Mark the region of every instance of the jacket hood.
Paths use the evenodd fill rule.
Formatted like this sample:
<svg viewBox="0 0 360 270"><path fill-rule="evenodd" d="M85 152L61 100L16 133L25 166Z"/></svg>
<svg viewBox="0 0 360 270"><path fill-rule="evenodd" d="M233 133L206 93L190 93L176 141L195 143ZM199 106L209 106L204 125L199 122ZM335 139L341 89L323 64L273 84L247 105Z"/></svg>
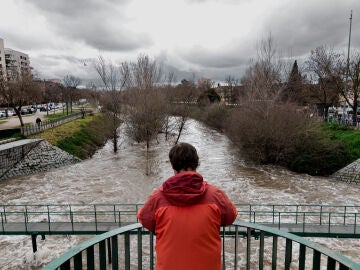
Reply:
<svg viewBox="0 0 360 270"><path fill-rule="evenodd" d="M198 173L193 171L185 171L177 174L171 177L165 181L160 189L163 193L166 198L174 205L179 206L186 206L194 204L201 200L207 189L207 182L203 181L203 177Z"/></svg>

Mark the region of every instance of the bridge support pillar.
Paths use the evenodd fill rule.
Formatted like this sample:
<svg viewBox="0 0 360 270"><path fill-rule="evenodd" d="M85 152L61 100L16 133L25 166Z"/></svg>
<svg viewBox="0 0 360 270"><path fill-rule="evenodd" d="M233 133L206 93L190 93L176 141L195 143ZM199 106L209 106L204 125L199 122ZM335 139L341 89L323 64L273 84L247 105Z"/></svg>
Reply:
<svg viewBox="0 0 360 270"><path fill-rule="evenodd" d="M37 250L37 244L36 240L37 234L32 234L31 236L32 240L32 244L33 252L35 253Z"/></svg>

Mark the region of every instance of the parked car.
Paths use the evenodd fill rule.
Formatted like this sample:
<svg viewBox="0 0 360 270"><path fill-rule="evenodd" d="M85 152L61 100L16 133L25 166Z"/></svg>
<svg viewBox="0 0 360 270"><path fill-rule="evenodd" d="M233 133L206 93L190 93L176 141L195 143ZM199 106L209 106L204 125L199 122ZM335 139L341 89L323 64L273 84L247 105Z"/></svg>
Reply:
<svg viewBox="0 0 360 270"><path fill-rule="evenodd" d="M16 116L16 112L12 109L8 110L8 114L9 118L11 116Z"/></svg>
<svg viewBox="0 0 360 270"><path fill-rule="evenodd" d="M22 108L24 109L21 109L21 115L25 115L28 114L28 110L26 108Z"/></svg>
<svg viewBox="0 0 360 270"><path fill-rule="evenodd" d="M4 110L0 110L0 117L6 117L6 111Z"/></svg>
<svg viewBox="0 0 360 270"><path fill-rule="evenodd" d="M47 107L43 106L42 106L38 109L42 112L45 111L46 112L47 111Z"/></svg>

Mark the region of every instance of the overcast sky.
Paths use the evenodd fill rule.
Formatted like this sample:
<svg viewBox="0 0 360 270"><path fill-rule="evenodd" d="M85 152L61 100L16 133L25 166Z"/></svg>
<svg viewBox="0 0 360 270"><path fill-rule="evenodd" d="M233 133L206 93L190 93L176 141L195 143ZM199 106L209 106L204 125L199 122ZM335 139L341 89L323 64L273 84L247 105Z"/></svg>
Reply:
<svg viewBox="0 0 360 270"><path fill-rule="evenodd" d="M228 74L240 79L251 58L256 58L256 48L259 41L271 34L279 50L284 57L301 60L306 58L311 50L321 45L327 45L342 52L346 51L348 39L350 10L353 10L352 38L351 42L352 50L360 47L360 0L0 0L0 38L4 39L5 47L28 53L33 67L41 78L62 78L69 73L86 80L96 75L90 61L101 55L116 62L136 59L139 54L147 54L177 71L177 78L181 80L194 74L198 77L202 76L217 80L223 80Z"/></svg>

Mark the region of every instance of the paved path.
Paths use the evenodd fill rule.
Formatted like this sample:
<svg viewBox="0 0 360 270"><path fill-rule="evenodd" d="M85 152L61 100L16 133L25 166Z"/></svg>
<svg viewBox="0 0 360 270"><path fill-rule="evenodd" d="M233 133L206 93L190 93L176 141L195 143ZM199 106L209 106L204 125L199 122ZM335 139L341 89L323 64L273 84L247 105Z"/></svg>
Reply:
<svg viewBox="0 0 360 270"><path fill-rule="evenodd" d="M0 124L0 130L8 129L19 128L20 126L20 121L18 117L16 116L11 116L13 117L5 118L0 118L0 122L5 121L7 122ZM36 113L27 115L23 115L22 117L24 124L27 123L35 123L36 118L39 117L43 121L45 117L47 114L47 112L40 112L39 109ZM48 113L50 114L54 112L52 111ZM57 111L57 113L59 112L61 111Z"/></svg>

